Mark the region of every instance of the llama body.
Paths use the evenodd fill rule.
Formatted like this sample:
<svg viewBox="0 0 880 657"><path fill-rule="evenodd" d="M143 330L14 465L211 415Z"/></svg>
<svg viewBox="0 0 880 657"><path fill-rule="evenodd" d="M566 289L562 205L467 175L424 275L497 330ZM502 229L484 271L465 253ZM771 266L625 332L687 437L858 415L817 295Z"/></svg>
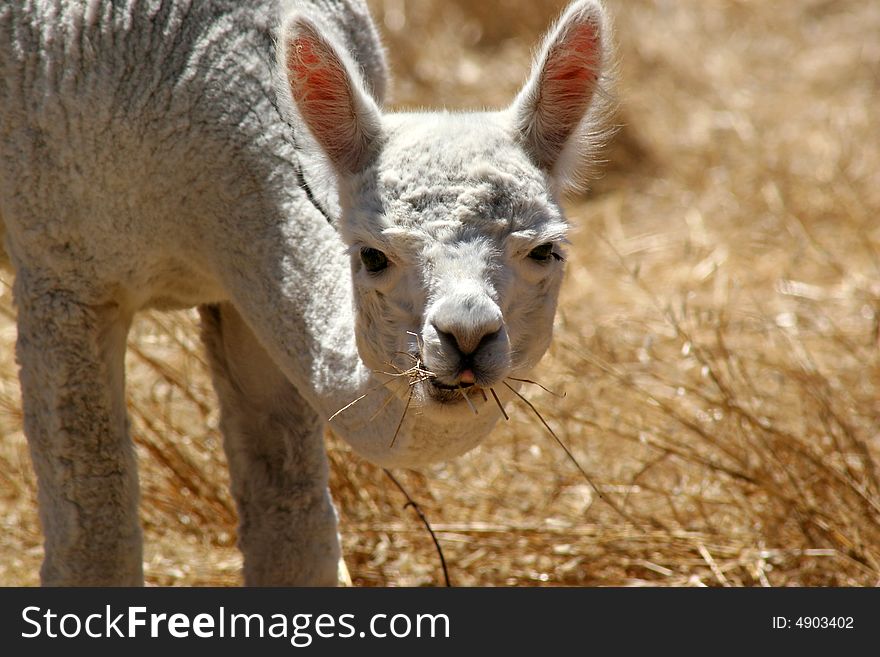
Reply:
<svg viewBox="0 0 880 657"><path fill-rule="evenodd" d="M476 392L529 372L548 346L562 268L558 258L566 227L554 196L583 143L602 66L603 13L597 2L576 3L550 38L527 86L508 111L476 114L383 114L379 109L386 83L383 55L365 7L356 0L247 3L216 1L73 2L44 0L0 6L0 229L14 272L25 426L38 479L46 555L41 575L45 584L141 584L143 577L136 466L125 413L123 364L126 334L135 311L199 306L241 524L240 539L248 584L334 584L339 550L321 432L327 422L362 455L384 465L416 465L455 456L479 443L500 415ZM465 386L480 413L473 414L461 393Z"/></svg>

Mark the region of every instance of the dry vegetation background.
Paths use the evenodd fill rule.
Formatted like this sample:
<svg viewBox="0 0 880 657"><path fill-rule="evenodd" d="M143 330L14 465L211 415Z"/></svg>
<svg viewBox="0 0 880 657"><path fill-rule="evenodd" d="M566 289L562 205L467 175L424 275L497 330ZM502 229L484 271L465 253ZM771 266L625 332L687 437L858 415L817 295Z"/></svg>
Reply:
<svg viewBox="0 0 880 657"><path fill-rule="evenodd" d="M880 360L878 356L880 297L880 3L851 0L612 1L621 60L621 129L607 153L609 162L589 194L568 201L574 234L555 343L537 378L564 398L529 389L530 398L589 474L586 481L525 405L515 406L484 447L456 461L421 473L395 473L430 519L443 548L454 585L876 585L880 579ZM157 585L223 585L240 583L235 514L217 429L217 411L190 313L144 315L133 329L129 359L129 407L141 462L146 580ZM559 0L372 0L392 58L398 106L492 107L508 102L523 79L534 42L565 3ZM332 479L348 566L357 585L427 585L443 583L433 543L396 487L379 471L331 439ZM0 584L36 584L41 552L34 483L21 426L13 347L15 335L8 274L3 274L0 340Z"/></svg>

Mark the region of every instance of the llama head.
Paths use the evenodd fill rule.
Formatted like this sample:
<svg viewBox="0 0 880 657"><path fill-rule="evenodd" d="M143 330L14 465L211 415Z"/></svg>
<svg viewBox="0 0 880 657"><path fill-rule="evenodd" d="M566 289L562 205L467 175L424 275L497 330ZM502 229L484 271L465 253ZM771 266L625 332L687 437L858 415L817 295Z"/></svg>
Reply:
<svg viewBox="0 0 880 657"><path fill-rule="evenodd" d="M581 0L571 5L544 41L527 82L510 107L500 111L473 113L385 113L370 94L352 56L305 14L290 15L281 32L279 62L299 121L306 126L334 172L342 211L338 229L350 251L359 351L366 365L380 372L411 371L421 382L397 387L425 415L456 418L473 413L461 390L469 391L470 403L486 403L478 390L500 386L509 377L522 378L534 367L549 346L563 266L567 226L557 197L591 158L606 101L608 23L599 0Z"/></svg>

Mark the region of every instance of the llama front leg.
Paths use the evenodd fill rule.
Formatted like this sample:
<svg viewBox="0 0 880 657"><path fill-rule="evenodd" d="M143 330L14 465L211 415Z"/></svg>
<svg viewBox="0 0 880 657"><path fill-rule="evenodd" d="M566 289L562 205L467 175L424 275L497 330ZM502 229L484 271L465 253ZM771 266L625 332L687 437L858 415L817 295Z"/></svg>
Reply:
<svg viewBox="0 0 880 657"><path fill-rule="evenodd" d="M17 353L23 396L24 424L37 477L40 514L45 540L45 556L40 575L44 585L139 585L143 584L141 532L138 519L138 486L135 455L128 435L124 393L124 352L129 319L115 304L89 306L74 299L63 283L54 284L20 271L15 284L18 319Z"/></svg>
<svg viewBox="0 0 880 657"><path fill-rule="evenodd" d="M323 422L301 397L264 350L231 304L201 306L203 335L221 408L221 427L232 480L232 488L240 517L239 544L244 556L244 579L246 585L310 585L331 586L336 584L339 552L335 512L328 491L328 469L323 440Z"/></svg>

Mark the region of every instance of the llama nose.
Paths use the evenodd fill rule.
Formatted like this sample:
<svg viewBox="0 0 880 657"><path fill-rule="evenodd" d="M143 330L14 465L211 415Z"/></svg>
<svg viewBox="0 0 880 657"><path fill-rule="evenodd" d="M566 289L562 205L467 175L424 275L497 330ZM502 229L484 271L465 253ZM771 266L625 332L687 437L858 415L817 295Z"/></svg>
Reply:
<svg viewBox="0 0 880 657"><path fill-rule="evenodd" d="M445 299L435 308L431 322L441 339L455 346L462 355L467 356L477 351L485 344L489 342L502 330L503 318L501 311L495 303L487 297L466 296L466 297Z"/></svg>

